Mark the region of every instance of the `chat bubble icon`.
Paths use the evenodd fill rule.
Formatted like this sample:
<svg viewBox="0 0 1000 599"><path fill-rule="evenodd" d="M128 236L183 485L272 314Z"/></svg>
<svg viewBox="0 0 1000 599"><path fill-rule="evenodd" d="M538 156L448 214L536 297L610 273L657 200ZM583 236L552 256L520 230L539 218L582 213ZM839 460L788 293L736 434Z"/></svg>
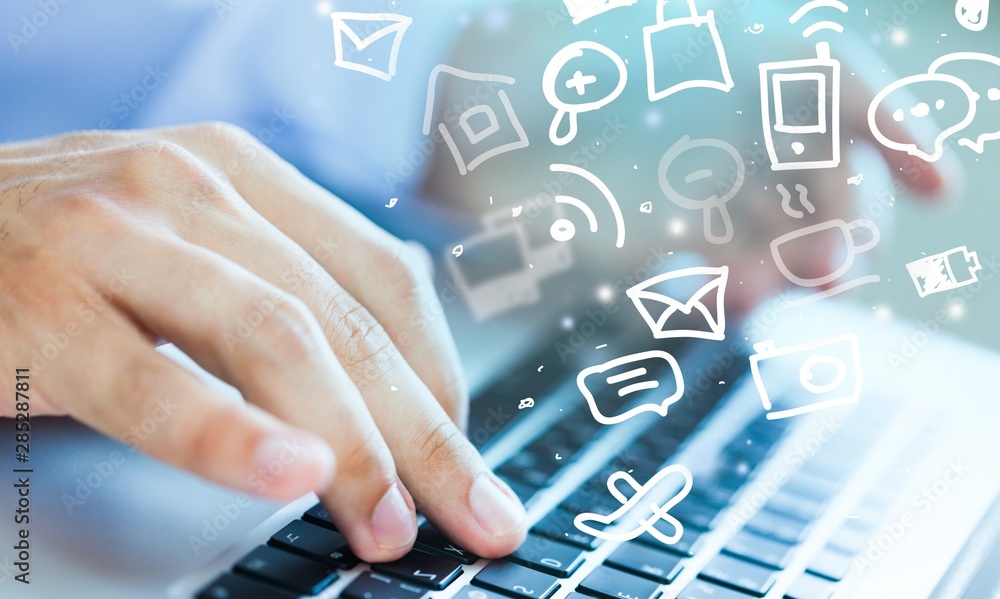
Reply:
<svg viewBox="0 0 1000 599"><path fill-rule="evenodd" d="M979 154L983 153L987 142L1000 139L1000 57L976 52L957 52L940 57L932 63L928 72L956 76L970 85L976 97L976 112L974 121L963 133L963 137L958 140L958 144L969 148Z"/></svg>
<svg viewBox="0 0 1000 599"><path fill-rule="evenodd" d="M874 98L869 108L868 119L874 137L887 148L905 152L928 162L936 162L944 155L944 143L948 138L969 126L976 117L976 95L967 82L955 76L937 73L928 73L903 78L881 90ZM948 122L953 122L937 135L932 144L916 142L911 139L893 139L892 134L899 135L898 131L917 131L934 129ZM957 123L947 115L964 114Z"/></svg>

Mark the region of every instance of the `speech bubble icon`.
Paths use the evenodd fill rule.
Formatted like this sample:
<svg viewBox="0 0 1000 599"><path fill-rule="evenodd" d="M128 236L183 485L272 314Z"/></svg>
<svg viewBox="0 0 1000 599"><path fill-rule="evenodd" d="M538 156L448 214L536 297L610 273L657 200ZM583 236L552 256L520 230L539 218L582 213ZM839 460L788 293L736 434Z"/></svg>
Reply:
<svg viewBox="0 0 1000 599"><path fill-rule="evenodd" d="M959 145L970 148L977 153L982 154L988 141L1000 139L1000 57L976 52L957 52L942 56L932 63L929 72L956 76L967 82L973 90L977 99L975 121L963 132L964 136L958 140Z"/></svg>
<svg viewBox="0 0 1000 599"><path fill-rule="evenodd" d="M868 120L874 137L883 145L891 149L903 151L929 162L935 162L943 156L945 140L969 126L976 117L976 94L965 81L951 75L928 73L903 78L888 86L877 94L869 107ZM965 115L960 121L947 127L936 136L932 148L911 140L896 140L889 136L895 131L937 129L935 123L947 123L945 109Z"/></svg>

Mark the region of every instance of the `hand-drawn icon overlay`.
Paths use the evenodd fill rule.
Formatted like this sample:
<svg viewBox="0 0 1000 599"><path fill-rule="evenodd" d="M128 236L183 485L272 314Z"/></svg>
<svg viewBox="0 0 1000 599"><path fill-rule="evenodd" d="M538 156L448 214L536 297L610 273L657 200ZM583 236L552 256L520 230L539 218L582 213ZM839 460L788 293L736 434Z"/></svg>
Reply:
<svg viewBox="0 0 1000 599"><path fill-rule="evenodd" d="M725 337L725 293L728 280L729 270L727 266L717 267L694 267L662 274L631 287L626 292L655 338L697 338L722 341Z"/></svg>
<svg viewBox="0 0 1000 599"><path fill-rule="evenodd" d="M841 64L831 57L829 44L818 43L816 58L765 63L760 64L762 116L766 147L772 164L772 170L779 171L836 168L841 162L840 131Z"/></svg>
<svg viewBox="0 0 1000 599"><path fill-rule="evenodd" d="M582 178L589 182L600 192L607 202L613 214L616 226L616 248L622 248L625 241L625 229L624 218L619 204L606 184L592 173L577 166L566 164L551 164L550 171L558 173L567 173ZM598 230L598 221L595 213L586 203L575 197L564 195L558 195L554 198L556 203L575 207L583 213L587 220L590 231L595 234ZM560 218L553 223L550 230L551 237L557 241L563 242L568 241L576 235L576 227L570 219Z"/></svg>
<svg viewBox="0 0 1000 599"><path fill-rule="evenodd" d="M1000 57L976 52L957 52L944 55L933 61L927 73L905 77L889 85L877 94L869 107L868 116L869 125L876 139L887 148L905 152L928 162L934 162L943 157L945 141L954 134L964 132L977 122L978 134L966 135L958 143L980 154L984 151L986 142L1000 139L1000 87L997 76L1000 71ZM947 124L931 144L918 142L909 138L900 124L907 121L928 122ZM971 73L978 90L973 88L968 79L946 72L964 65L967 73ZM917 98L936 98L932 103L925 102ZM963 114L959 120L947 115Z"/></svg>
<svg viewBox="0 0 1000 599"><path fill-rule="evenodd" d="M756 353L750 357L751 372L769 420L783 419L828 408L856 403L860 398L862 387L861 357L857 335L850 333L779 349L772 340L754 344ZM787 379L781 376L782 372L797 372L798 387L791 391L787 389ZM767 368L775 368L776 374L768 377ZM761 369L762 362L767 364Z"/></svg>
<svg viewBox="0 0 1000 599"><path fill-rule="evenodd" d="M907 270L921 298L933 294L951 290L978 282L978 273L982 268L978 255L974 250L970 252L966 246L962 246L949 251L925 257L907 264Z"/></svg>
<svg viewBox="0 0 1000 599"><path fill-rule="evenodd" d="M973 92L975 107L973 121L962 130L963 137L959 138L958 144L980 154L984 152L986 142L1000 139L1000 57L977 52L957 52L942 56L931 63L928 72L932 74L947 74L954 75L956 71L971 76L967 78L958 77L969 85Z"/></svg>
<svg viewBox="0 0 1000 599"><path fill-rule="evenodd" d="M681 91L696 88L714 89L728 93L734 86L723 44L715 20L714 12L710 10L704 15L699 15L694 0L687 0L691 17L664 20L664 10L667 0L656 0L657 23L643 28L647 78L647 93L650 101L658 101ZM687 43L692 37L700 40L707 33L709 47L703 50L701 61L709 61L711 56L717 57L717 64L713 63L717 71L712 78L692 79L687 71L690 65L677 63L672 57L675 53L669 50L681 39ZM663 63L672 63L678 68L669 73L664 73Z"/></svg>
<svg viewBox="0 0 1000 599"><path fill-rule="evenodd" d="M555 204L548 208L535 210L534 205L515 220L505 207L483 216L484 230L462 241L461 260L447 259L445 263L457 289L451 291L459 296L463 296L474 318L481 321L523 306L532 305L541 300L540 283L549 277L569 269L573 263L572 246L553 241L549 235L547 222L564 215L564 207Z"/></svg>
<svg viewBox="0 0 1000 599"><path fill-rule="evenodd" d="M849 11L849 7L838 0L812 0L802 5L789 19L789 23L794 25L814 11L825 9L835 9L845 14ZM826 20L817 22L806 27L802 33L803 37L808 38L819 31L830 30L842 34L844 30L842 25L834 21Z"/></svg>
<svg viewBox="0 0 1000 599"><path fill-rule="evenodd" d="M879 282L881 278L877 275L866 275L847 281L841 281L854 265L857 255L873 249L880 242L880 231L874 222L866 219L858 219L849 223L838 218L802 228L783 235L772 241L770 245L772 256L779 271L792 283L801 287L818 289L825 286L834 285L802 298L782 302L782 307L797 307L839 294L862 285ZM843 263L820 276L801 277L795 274L789 264L794 263L785 256L794 257L801 254L803 248L818 247L829 247L823 244L823 237L832 237L833 249L830 255L843 257ZM855 237L855 232L867 231L868 237L867 241L858 241Z"/></svg>
<svg viewBox="0 0 1000 599"><path fill-rule="evenodd" d="M764 25L760 23L755 23L751 26L749 26L744 29L744 32L754 35L759 35L764 32Z"/></svg>
<svg viewBox="0 0 1000 599"><path fill-rule="evenodd" d="M781 205L784 213L793 218L800 219L804 218L806 213L811 214L815 214L816 208L808 198L808 190L803 184L798 184L794 187L798 193L798 202L805 210L805 212L793 207L791 194L784 185L779 183L776 187L780 194L782 199Z"/></svg>
<svg viewBox="0 0 1000 599"><path fill-rule="evenodd" d="M429 80L423 128L424 135L430 135L434 118L436 89L443 75L454 77L457 81L468 83L470 87L468 97L478 99L483 94L477 87L487 82L496 91L485 100L466 109L455 120L446 119L436 125L455 160L461 175L465 175L487 160L501 154L528 147L530 142L514 111L506 91L498 88L502 85L514 85L515 78L492 74L474 73L442 64L432 68Z"/></svg>
<svg viewBox="0 0 1000 599"><path fill-rule="evenodd" d="M988 24L989 12L989 0L958 0L955 9L955 15L958 22L966 29L975 32L979 32L984 30Z"/></svg>
<svg viewBox="0 0 1000 599"><path fill-rule="evenodd" d="M602 44L586 40L569 44L554 55L543 72L542 87L544 96L549 104L557 110L549 130L550 141L557 146L566 145L574 139L578 130L578 114L598 110L618 98L626 86L628 72L624 60L616 53ZM614 67L617 81L612 90L607 91L608 85L603 81L605 69L598 68L593 62L601 57L610 61ZM565 68L572 62L578 62L579 69ZM563 120L567 121L566 132L560 133ZM604 92L590 93L591 86ZM568 78L564 72L574 71Z"/></svg>
<svg viewBox="0 0 1000 599"><path fill-rule="evenodd" d="M695 140L686 135L667 150L660 162L658 169L659 184L662 192L671 202L684 209L703 211L704 233L707 241L714 244L724 244L732 240L734 233L733 223L726 204L738 194L744 183L746 175L745 163L739 152L731 145L721 140L708 138ZM707 148L712 153L721 152L727 167L715 170L694 163L694 157L704 157ZM701 182L701 188L694 187Z"/></svg>
<svg viewBox="0 0 1000 599"><path fill-rule="evenodd" d="M684 532L683 525L668 512L682 501L690 492L693 486L693 478L689 469L681 465L671 465L662 469L645 483L641 485L628 472L618 471L609 476L607 484L609 492L622 506L610 514L582 513L575 517L574 524L580 531L602 539L614 542L624 542L632 540L646 532L665 545L672 545L680 540ZM669 534L662 531L656 525L662 521L670 527ZM675 490L681 481L680 489ZM623 529L619 524L626 524Z"/></svg>
<svg viewBox="0 0 1000 599"><path fill-rule="evenodd" d="M639 0L564 0L564 3L571 17L574 24L578 24L590 18L604 13L614 9L633 5Z"/></svg>
<svg viewBox="0 0 1000 599"><path fill-rule="evenodd" d="M332 12L331 17L333 24L335 51L335 65L342 68L359 72L388 81L396 74L398 55L405 32L412 23L412 18L403 15L388 13ZM351 44L345 46L345 39Z"/></svg>
<svg viewBox="0 0 1000 599"><path fill-rule="evenodd" d="M684 383L679 364L672 354L658 350L651 350L621 357L585 369L578 374L577 386L587 402L593 416L601 424L608 425L620 423L645 412L653 412L662 417L667 415L669 406L682 398L684 391ZM633 405L634 394L659 389L664 362L669 366L675 389L665 398L661 398L662 393L648 393L652 401Z"/></svg>

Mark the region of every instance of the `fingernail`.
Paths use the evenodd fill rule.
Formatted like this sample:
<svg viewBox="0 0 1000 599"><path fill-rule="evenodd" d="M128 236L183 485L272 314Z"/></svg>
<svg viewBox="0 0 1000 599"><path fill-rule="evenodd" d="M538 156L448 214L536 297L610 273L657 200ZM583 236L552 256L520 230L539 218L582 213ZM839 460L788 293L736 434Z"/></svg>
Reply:
<svg viewBox="0 0 1000 599"><path fill-rule="evenodd" d="M491 474L484 472L477 477L472 486L469 497L470 506L477 521L482 528L494 537L505 537L519 532L523 529L526 516L523 506L503 489L502 483Z"/></svg>
<svg viewBox="0 0 1000 599"><path fill-rule="evenodd" d="M258 446L255 453L256 471L269 473L277 481L308 481L312 484L310 490L319 492L326 489L331 483L335 473L335 457L331 448L322 440L312 435L294 435L280 434L267 437Z"/></svg>
<svg viewBox="0 0 1000 599"><path fill-rule="evenodd" d="M378 503L373 513L371 525L376 542L384 549L396 549L410 545L416 536L416 526L415 519L403 497L397 485L394 484Z"/></svg>

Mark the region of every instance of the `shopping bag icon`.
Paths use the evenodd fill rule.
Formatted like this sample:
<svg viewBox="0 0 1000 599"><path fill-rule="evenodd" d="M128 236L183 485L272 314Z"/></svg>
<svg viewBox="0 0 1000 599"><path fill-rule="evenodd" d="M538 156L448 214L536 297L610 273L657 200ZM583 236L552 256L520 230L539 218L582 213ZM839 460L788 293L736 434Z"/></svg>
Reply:
<svg viewBox="0 0 1000 599"><path fill-rule="evenodd" d="M734 86L726 55L713 13L710 9L705 15L699 15L693 1L689 2L692 16L665 20L663 11L668 0L657 0L657 24L643 28L647 76L647 88L649 101L657 101L684 90L695 88L706 88L729 92ZM692 38L699 39L706 30L712 43L697 60L698 65L678 64L672 58L677 51L683 52L683 48ZM710 76L690 78L690 74L696 68L714 71Z"/></svg>

